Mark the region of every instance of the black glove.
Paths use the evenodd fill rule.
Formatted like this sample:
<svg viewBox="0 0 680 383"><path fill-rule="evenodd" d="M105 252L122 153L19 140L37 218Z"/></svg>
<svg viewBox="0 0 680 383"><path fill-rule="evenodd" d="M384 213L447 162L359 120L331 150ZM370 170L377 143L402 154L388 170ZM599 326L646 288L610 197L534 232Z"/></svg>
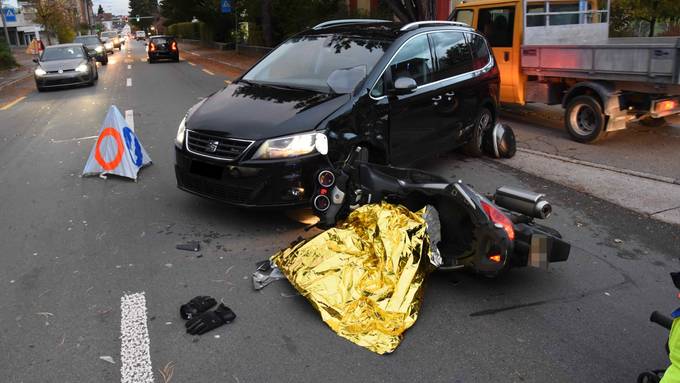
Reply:
<svg viewBox="0 0 680 383"><path fill-rule="evenodd" d="M222 303L213 311L206 312L190 320L185 324L187 333L193 335L201 335L205 333L221 326L234 320L236 317L235 313L229 308Z"/></svg>
<svg viewBox="0 0 680 383"><path fill-rule="evenodd" d="M206 311L215 306L217 302L214 298L207 296L197 296L185 304L180 307L180 314L183 319L190 319Z"/></svg>

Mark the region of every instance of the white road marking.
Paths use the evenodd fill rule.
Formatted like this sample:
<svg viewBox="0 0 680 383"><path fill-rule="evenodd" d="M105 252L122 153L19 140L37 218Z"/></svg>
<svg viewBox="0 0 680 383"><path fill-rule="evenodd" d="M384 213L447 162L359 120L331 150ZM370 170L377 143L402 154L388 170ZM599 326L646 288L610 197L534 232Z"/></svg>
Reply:
<svg viewBox="0 0 680 383"><path fill-rule="evenodd" d="M202 69L202 71L210 75L214 75L214 73L206 69Z"/></svg>
<svg viewBox="0 0 680 383"><path fill-rule="evenodd" d="M51 140L52 143L60 143L78 141L84 140L95 139L99 137L97 136L87 136L85 137L81 137L68 139L56 140Z"/></svg>
<svg viewBox="0 0 680 383"><path fill-rule="evenodd" d="M196 64L192 62L188 61L186 62L190 63L188 64L192 66L196 66Z"/></svg>
<svg viewBox="0 0 680 383"><path fill-rule="evenodd" d="M141 58L140 60L141 62L145 62L148 60L145 58Z"/></svg>
<svg viewBox="0 0 680 383"><path fill-rule="evenodd" d="M127 65L127 69L131 69L131 65Z"/></svg>
<svg viewBox="0 0 680 383"><path fill-rule="evenodd" d="M192 52L187 52L195 56L201 56L199 54Z"/></svg>
<svg viewBox="0 0 680 383"><path fill-rule="evenodd" d="M127 78L126 85L127 87L131 87L132 86L132 82L131 78Z"/></svg>
<svg viewBox="0 0 680 383"><path fill-rule="evenodd" d="M129 128L133 131L135 130L134 123L134 113L132 109L125 111L125 119Z"/></svg>
<svg viewBox="0 0 680 383"><path fill-rule="evenodd" d="M229 85L229 84L233 83L229 80L224 80L225 84Z"/></svg>
<svg viewBox="0 0 680 383"><path fill-rule="evenodd" d="M154 383L154 379L149 347L150 341L147 323L147 313L146 302L144 292L125 295L121 299L121 383Z"/></svg>

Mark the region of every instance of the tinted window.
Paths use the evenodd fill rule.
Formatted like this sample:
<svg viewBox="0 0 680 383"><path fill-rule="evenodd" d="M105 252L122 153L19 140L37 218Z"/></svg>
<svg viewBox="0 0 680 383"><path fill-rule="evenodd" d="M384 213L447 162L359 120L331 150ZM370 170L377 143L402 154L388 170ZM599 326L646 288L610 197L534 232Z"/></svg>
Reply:
<svg viewBox="0 0 680 383"><path fill-rule="evenodd" d="M487 39L492 47L511 47L513 39L515 10L514 7L508 7L504 8L482 9L479 12L478 29Z"/></svg>
<svg viewBox="0 0 680 383"><path fill-rule="evenodd" d="M473 58L473 69L477 70L482 68L487 65L490 60L490 53L485 41L484 38L476 34L467 34L471 49Z"/></svg>
<svg viewBox="0 0 680 383"><path fill-rule="evenodd" d="M45 61L66 60L71 59L84 58L85 56L83 49L79 46L72 46L68 47L48 47L43 53L41 57L41 61Z"/></svg>
<svg viewBox="0 0 680 383"><path fill-rule="evenodd" d="M457 10L454 19L455 21L465 23L469 25L472 25L473 21L473 11L471 10Z"/></svg>
<svg viewBox="0 0 680 383"><path fill-rule="evenodd" d="M432 76L433 68L431 54L427 35L423 34L416 37L404 44L399 52L394 58L390 67L393 81L400 77L410 77L414 79L418 85L422 85L432 81Z"/></svg>
<svg viewBox="0 0 680 383"><path fill-rule="evenodd" d="M472 71L472 58L469 46L462 32L442 32L431 34L437 64L436 79L442 79L451 77L468 72Z"/></svg>
<svg viewBox="0 0 680 383"><path fill-rule="evenodd" d="M155 44L164 44L168 43L168 40L164 38L155 38L151 41Z"/></svg>
<svg viewBox="0 0 680 383"><path fill-rule="evenodd" d="M360 72L369 73L390 45L390 42L340 35L297 36L285 42L249 71L242 79L249 81L275 85L283 85L326 92L332 91L328 84L330 76L336 82L344 74L348 76L347 80L358 78L353 75Z"/></svg>

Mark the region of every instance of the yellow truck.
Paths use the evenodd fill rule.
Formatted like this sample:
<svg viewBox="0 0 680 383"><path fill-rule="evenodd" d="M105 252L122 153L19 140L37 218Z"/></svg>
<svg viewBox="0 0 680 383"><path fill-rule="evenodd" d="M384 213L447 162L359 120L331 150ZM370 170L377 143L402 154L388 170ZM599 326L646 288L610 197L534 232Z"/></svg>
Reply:
<svg viewBox="0 0 680 383"><path fill-rule="evenodd" d="M450 19L471 25L487 37L501 72L501 102L523 105L527 103L561 104L565 110L565 127L574 140L585 143L596 142L609 132L624 129L629 122L636 121L652 126L662 126L667 116L680 113L680 38L609 38L609 20L610 2L606 0L466 0L456 5Z"/></svg>

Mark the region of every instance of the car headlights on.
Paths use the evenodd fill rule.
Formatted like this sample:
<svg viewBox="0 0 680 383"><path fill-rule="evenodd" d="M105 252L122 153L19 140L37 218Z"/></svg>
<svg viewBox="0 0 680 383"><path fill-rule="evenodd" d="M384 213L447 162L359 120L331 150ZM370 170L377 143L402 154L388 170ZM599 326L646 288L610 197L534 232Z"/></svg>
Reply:
<svg viewBox="0 0 680 383"><path fill-rule="evenodd" d="M80 64L77 68L76 66L76 72L85 73L86 73L90 70L89 69L88 65L83 63L84 64Z"/></svg>
<svg viewBox="0 0 680 383"><path fill-rule="evenodd" d="M260 159L264 160L269 159L275 159L295 157L309 154L315 150L316 132L312 132L310 133L301 134L266 140L258 149L257 152L253 155L252 159Z"/></svg>
<svg viewBox="0 0 680 383"><path fill-rule="evenodd" d="M41 68L37 68L36 70L35 68L35 75L38 76L42 76L46 74L47 72Z"/></svg>
<svg viewBox="0 0 680 383"><path fill-rule="evenodd" d="M186 117L184 117L181 121L176 135L175 142L176 147L180 148L180 150L183 146L185 137L186 127Z"/></svg>
<svg viewBox="0 0 680 383"><path fill-rule="evenodd" d="M104 48L100 45L99 47L98 45L95 49L96 52L98 53L102 53Z"/></svg>

